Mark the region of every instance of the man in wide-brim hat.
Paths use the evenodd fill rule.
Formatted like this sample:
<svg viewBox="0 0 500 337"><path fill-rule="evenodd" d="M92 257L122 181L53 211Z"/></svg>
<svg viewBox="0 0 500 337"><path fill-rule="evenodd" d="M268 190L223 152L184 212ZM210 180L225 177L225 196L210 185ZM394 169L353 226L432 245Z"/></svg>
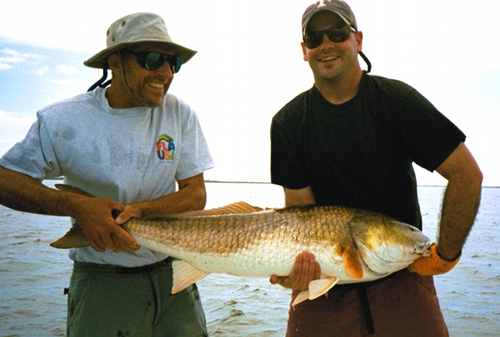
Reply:
<svg viewBox="0 0 500 337"><path fill-rule="evenodd" d="M195 111L190 106L167 91L181 65L188 62L196 52L173 42L161 17L151 13L138 13L123 17L112 24L107 33L107 47L83 63L87 66L113 72L110 87L99 82L95 90L53 104L39 111L35 122L25 138L0 158L0 204L17 210L42 214L70 216L83 232L90 246L70 249L70 258L75 262L68 292L67 336L207 336L206 322L196 284L172 296L172 261L169 256L142 247L120 226L131 217L142 217L151 214L174 213L203 209L207 200L203 174L214 165ZM63 176L66 184L85 190L95 198L67 188L60 191L46 187L41 180Z"/></svg>

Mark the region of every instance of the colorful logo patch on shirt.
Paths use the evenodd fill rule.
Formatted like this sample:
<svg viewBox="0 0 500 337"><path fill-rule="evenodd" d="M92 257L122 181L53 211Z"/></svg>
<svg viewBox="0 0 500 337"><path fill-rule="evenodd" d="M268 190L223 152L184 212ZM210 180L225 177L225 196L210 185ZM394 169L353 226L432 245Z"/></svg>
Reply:
<svg viewBox="0 0 500 337"><path fill-rule="evenodd" d="M156 149L157 157L161 160L169 161L173 161L175 157L175 145L173 139L169 136L165 134L162 134L156 143Z"/></svg>

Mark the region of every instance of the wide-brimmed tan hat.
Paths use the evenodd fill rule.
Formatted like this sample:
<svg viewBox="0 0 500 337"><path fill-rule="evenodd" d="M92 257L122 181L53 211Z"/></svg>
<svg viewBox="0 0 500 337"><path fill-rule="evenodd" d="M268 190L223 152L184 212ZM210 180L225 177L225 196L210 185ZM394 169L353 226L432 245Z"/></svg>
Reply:
<svg viewBox="0 0 500 337"><path fill-rule="evenodd" d="M158 42L167 44L172 49L172 53L180 57L183 64L189 61L197 52L173 42L168 33L166 25L163 19L155 13L136 13L124 17L114 22L107 31L106 48L84 62L84 65L94 68L108 68L108 57L117 51L124 48L146 42Z"/></svg>

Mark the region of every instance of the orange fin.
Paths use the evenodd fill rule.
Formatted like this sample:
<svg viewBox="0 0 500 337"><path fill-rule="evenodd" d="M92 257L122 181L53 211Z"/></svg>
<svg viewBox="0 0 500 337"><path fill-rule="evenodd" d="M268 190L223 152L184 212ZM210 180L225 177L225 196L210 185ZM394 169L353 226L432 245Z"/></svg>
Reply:
<svg viewBox="0 0 500 337"><path fill-rule="evenodd" d="M354 279L360 279L363 277L363 273L362 262L360 257L356 249L352 246L347 246L343 252L344 267L346 275Z"/></svg>
<svg viewBox="0 0 500 337"><path fill-rule="evenodd" d="M202 279L211 273L209 273L200 270L181 260L175 260L172 262L173 274L173 285L171 293L175 294L183 290L192 284Z"/></svg>

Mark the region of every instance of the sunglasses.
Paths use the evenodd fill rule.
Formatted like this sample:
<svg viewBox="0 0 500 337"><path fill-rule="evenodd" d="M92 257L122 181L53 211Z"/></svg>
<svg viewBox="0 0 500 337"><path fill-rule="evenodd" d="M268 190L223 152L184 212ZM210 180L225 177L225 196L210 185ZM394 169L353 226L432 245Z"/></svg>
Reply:
<svg viewBox="0 0 500 337"><path fill-rule="evenodd" d="M126 51L126 53L131 54L135 56L139 65L143 68L152 71L154 71L162 67L166 61L170 66L172 73L177 73L180 69L182 64L182 60L179 56L166 54L162 54L158 52L147 52L149 51L138 52Z"/></svg>
<svg viewBox="0 0 500 337"><path fill-rule="evenodd" d="M322 44L324 35L326 34L329 40L337 43L346 41L349 38L351 31L355 32L354 28L350 26L345 26L343 27L336 27L321 31L316 31L305 33L303 37L303 41L308 49L313 49L318 47Z"/></svg>

